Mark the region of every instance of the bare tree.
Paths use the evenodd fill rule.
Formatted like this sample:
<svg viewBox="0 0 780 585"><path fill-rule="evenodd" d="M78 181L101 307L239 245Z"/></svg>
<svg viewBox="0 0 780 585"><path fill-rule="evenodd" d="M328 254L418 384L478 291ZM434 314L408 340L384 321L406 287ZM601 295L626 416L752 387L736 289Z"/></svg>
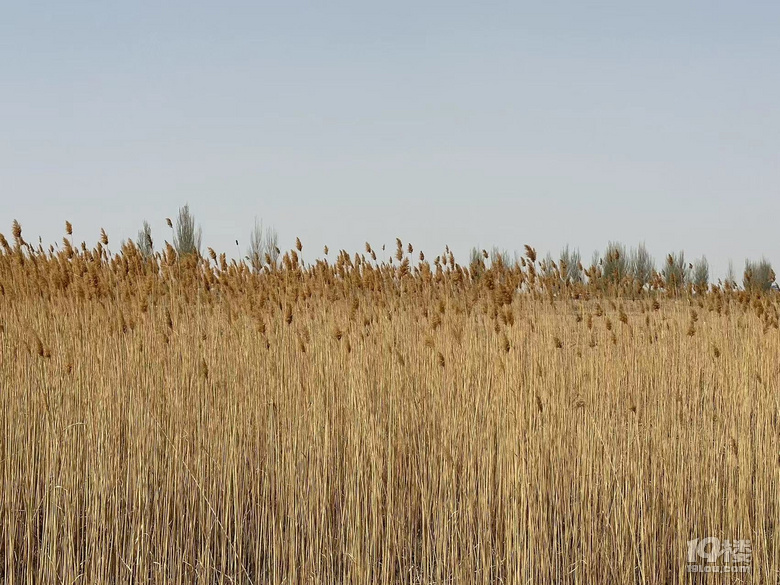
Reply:
<svg viewBox="0 0 780 585"><path fill-rule="evenodd" d="M629 264L624 244L614 242L609 242L603 258L602 272L604 279L615 284L620 284L628 274Z"/></svg>
<svg viewBox="0 0 780 585"><path fill-rule="evenodd" d="M772 268L771 264L767 259L763 258L759 261L754 261L746 260L743 278L743 285L745 290L764 291L770 290L776 277L775 273Z"/></svg>
<svg viewBox="0 0 780 585"><path fill-rule="evenodd" d="M602 280L602 272L603 260L598 250L594 250L592 255L590 267L584 271L590 285L596 285Z"/></svg>
<svg viewBox="0 0 780 585"><path fill-rule="evenodd" d="M699 293L705 293L709 284L709 267L708 262L705 256L703 256L698 260L694 261L693 266L693 270L691 276L691 281L695 290Z"/></svg>
<svg viewBox="0 0 780 585"><path fill-rule="evenodd" d="M255 223L250 234L249 240L249 244L247 252L247 259L251 267L254 272L260 272L265 264L265 256L267 252L265 245L264 232L262 223L255 217Z"/></svg>
<svg viewBox="0 0 780 585"><path fill-rule="evenodd" d="M662 273L665 289L676 291L684 287L689 277L689 268L685 261L684 251L681 251L677 254L670 253L667 257Z"/></svg>
<svg viewBox="0 0 780 585"><path fill-rule="evenodd" d="M637 248L631 251L630 260L630 273L633 279L643 287L649 284L655 271L655 264L653 259L646 247L644 243L640 243Z"/></svg>
<svg viewBox="0 0 780 585"><path fill-rule="evenodd" d="M508 250L501 250L495 245L490 252L490 256L491 266L510 266L510 258Z"/></svg>
<svg viewBox="0 0 780 585"><path fill-rule="evenodd" d="M556 275L557 270L557 266L554 261L552 254L548 251L545 257L540 264L539 274L546 279L553 279Z"/></svg>
<svg viewBox="0 0 780 585"><path fill-rule="evenodd" d="M486 269L485 258L482 251L479 250L478 247L471 247L469 255L469 268L472 278L477 279L483 275Z"/></svg>
<svg viewBox="0 0 780 585"><path fill-rule="evenodd" d="M154 253L153 242L151 234L151 227L148 222L144 220L142 229L139 230L136 242L141 254L146 258L151 258Z"/></svg>
<svg viewBox="0 0 780 585"><path fill-rule="evenodd" d="M274 228L267 228L265 232L265 245L267 252L269 262L273 267L277 266L280 253L280 250L278 246L278 234Z"/></svg>
<svg viewBox="0 0 780 585"><path fill-rule="evenodd" d="M256 218L254 226L250 234L247 258L253 271L260 272L266 264L276 266L279 254L277 232L271 228L264 228L262 222Z"/></svg>
<svg viewBox="0 0 780 585"><path fill-rule="evenodd" d="M200 226L196 228L195 223L195 217L191 214L188 203L184 207L180 207L174 230L174 247L180 256L191 254L200 254L202 234Z"/></svg>
<svg viewBox="0 0 780 585"><path fill-rule="evenodd" d="M733 263L733 260L729 259L727 272L726 276L725 283L726 290L734 290L737 288L736 275Z"/></svg>
<svg viewBox="0 0 780 585"><path fill-rule="evenodd" d="M559 266L561 273L561 277L565 282L574 283L578 283L582 282L582 273L581 256L578 249L570 250L568 243L565 248L561 251L559 261Z"/></svg>

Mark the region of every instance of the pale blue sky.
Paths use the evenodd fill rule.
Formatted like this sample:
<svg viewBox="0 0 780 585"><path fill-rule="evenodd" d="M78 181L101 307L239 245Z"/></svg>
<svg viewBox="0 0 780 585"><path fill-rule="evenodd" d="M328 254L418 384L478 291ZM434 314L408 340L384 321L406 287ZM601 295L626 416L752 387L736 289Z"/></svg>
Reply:
<svg viewBox="0 0 780 585"><path fill-rule="evenodd" d="M643 240L659 261L670 250L684 249L689 258L707 254L715 278L723 275L730 257L739 272L746 257L780 259L780 2L500 2L467 4L455 2L283 2L73 2L31 2L0 5L0 231L9 232L12 219L19 218L28 239L60 240L66 219L74 223L76 239L95 244L102 226L114 241L135 236L144 218L151 222L156 243L171 238L163 219L187 201L203 226L204 244L232 253L236 237L245 243L255 216L276 227L287 249L299 235L310 258L324 246L361 252L366 239L377 248L399 237L434 256L448 243L463 261L471 245L519 250L527 243L555 253L567 243L580 248L584 259L613 239L632 245Z"/></svg>

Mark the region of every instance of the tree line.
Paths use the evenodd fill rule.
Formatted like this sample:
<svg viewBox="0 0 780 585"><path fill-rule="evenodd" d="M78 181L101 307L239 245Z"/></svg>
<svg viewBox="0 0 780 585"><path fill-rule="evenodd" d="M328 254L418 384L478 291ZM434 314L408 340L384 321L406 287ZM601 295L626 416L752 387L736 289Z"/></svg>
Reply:
<svg viewBox="0 0 780 585"><path fill-rule="evenodd" d="M603 253L595 251L589 266L583 264L579 250L567 246L560 252L557 262L550 252L540 263L541 276L560 278L564 282L618 284L631 281L644 288L658 283L667 290L678 290L688 287L697 292L705 292L711 284L708 259L704 256L690 261L686 259L684 251L669 252L659 270L644 243L630 249L620 242L609 242ZM256 219L250 234L244 258L253 271L259 272L266 266L276 266L279 257L278 234L275 229L263 226L262 222ZM201 253L202 231L189 207L187 203L179 209L175 220L165 219L172 232L173 246L179 256ZM763 258L759 260L746 259L742 277L742 287L746 290L769 290L777 287L775 273L769 260ZM509 265L519 262L519 258L510 259L509 253L495 247L489 252L475 248L471 249L469 263L470 273L477 279L487 268L487 263ZM150 224L145 220L135 242L142 253L149 258L155 253ZM729 262L729 269L724 281L719 282L726 288L739 289L733 265ZM235 241L241 255L239 240Z"/></svg>

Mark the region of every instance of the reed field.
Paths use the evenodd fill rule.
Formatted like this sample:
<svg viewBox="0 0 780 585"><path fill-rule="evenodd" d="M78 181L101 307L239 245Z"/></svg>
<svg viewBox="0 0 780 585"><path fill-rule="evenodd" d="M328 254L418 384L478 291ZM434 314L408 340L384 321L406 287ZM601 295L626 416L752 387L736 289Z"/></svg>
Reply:
<svg viewBox="0 0 780 585"><path fill-rule="evenodd" d="M27 244L18 223L0 242L0 582L7 584L214 583L430 584L547 583L777 583L780 578L780 330L780 295L714 286L707 290L665 290L656 279L643 288L627 280L607 281L592 271L587 284L567 282L561 266L544 266L530 247L520 263L460 264L449 251L430 258L400 241L379 261L376 251L309 251L299 242L275 265L256 270L214 252L181 256L170 246L148 258L131 242L112 249L105 232L93 248L64 239L56 249ZM706 576L688 573L688 540L709 537L751 541L749 572Z"/></svg>

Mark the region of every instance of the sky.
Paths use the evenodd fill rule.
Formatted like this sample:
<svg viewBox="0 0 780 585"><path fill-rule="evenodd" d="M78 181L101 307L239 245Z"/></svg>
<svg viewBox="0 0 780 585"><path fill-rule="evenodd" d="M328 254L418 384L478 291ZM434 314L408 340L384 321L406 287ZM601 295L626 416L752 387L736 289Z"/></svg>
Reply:
<svg viewBox="0 0 780 585"><path fill-rule="evenodd" d="M66 219L74 224L74 239L95 245L104 227L115 250L148 220L157 246L172 236L164 221L187 202L203 230L203 244L237 256L236 238L243 253L255 218L276 229L283 250L301 238L306 262L322 256L323 246L362 253L366 241L393 249L396 236L435 257L448 244L464 263L472 246L520 251L526 243L554 255L567 244L580 250L584 260L614 240L631 247L643 241L659 263L669 251L684 250L688 259L707 255L713 280L724 276L730 258L739 274L746 258L780 259L780 2L601 2L305 2L95 1L0 3L0 230L8 235L14 218L21 222L27 241L60 242Z"/></svg>

